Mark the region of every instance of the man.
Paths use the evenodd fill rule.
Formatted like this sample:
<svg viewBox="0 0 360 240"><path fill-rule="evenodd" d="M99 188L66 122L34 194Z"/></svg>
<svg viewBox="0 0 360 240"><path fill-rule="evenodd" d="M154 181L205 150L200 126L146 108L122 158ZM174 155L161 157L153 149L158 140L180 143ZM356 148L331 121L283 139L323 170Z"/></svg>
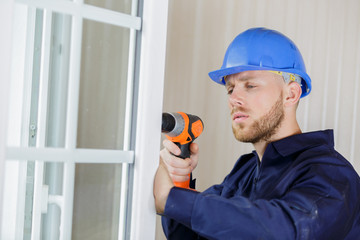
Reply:
<svg viewBox="0 0 360 240"><path fill-rule="evenodd" d="M311 92L311 81L306 72L302 57L298 49L292 41L277 31L261 28L254 28L246 31L237 36L228 48L221 69L208 73L213 80L225 86L228 93L234 136L239 141L252 143L255 149L252 153L241 156L230 173L221 184L215 185L202 193L192 190L174 187L172 181L184 181L189 173L196 167L198 156L198 147L195 143L191 147L192 157L185 160L176 157L180 151L171 141L164 141L164 148L160 154L160 162L154 183L154 194L157 213L163 215L163 228L168 239L311 239L320 240L339 239L354 240L360 238L360 178L348 161L334 150L333 134L332 130L302 133L296 119L296 110L300 99Z"/></svg>

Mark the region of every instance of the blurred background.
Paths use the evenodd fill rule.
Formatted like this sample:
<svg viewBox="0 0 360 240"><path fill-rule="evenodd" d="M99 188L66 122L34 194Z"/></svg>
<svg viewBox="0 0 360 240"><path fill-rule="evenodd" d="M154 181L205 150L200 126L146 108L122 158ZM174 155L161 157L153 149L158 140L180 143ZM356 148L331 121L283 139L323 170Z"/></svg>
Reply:
<svg viewBox="0 0 360 240"><path fill-rule="evenodd" d="M240 155L253 150L252 145L237 142L233 137L227 104L227 95L224 87L213 82L208 76L208 72L220 68L227 46L240 32L253 27L266 27L280 31L293 40L301 51L309 74L312 79L312 93L301 101L298 111L298 120L303 132L325 129L334 129L335 139L335 148L350 161L358 172L360 172L360 133L360 97L360 2L355 0L274 0L270 1L252 0L169 0L166 65L163 110L171 112L182 111L200 116L204 122L204 132L196 141L200 147L200 161L193 175L197 180L197 190L202 191L212 185L222 181ZM160 216L158 219L156 239L165 239L161 229Z"/></svg>

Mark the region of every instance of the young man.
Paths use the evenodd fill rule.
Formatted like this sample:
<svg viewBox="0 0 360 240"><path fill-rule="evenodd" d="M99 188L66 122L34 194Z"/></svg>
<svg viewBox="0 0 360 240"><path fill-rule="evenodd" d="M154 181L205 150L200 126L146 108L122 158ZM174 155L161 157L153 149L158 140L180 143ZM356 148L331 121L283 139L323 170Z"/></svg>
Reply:
<svg viewBox="0 0 360 240"><path fill-rule="evenodd" d="M239 141L252 143L255 149L252 153L241 156L230 173L221 184L215 185L202 193L192 190L174 187L172 180L185 181L189 173L195 168L198 160L198 147L195 143L191 145L192 158L183 160L176 157L180 151L177 146L169 141L164 141L164 148L160 154L160 162L154 183L154 194L157 213L163 215L163 228L168 239L337 239L360 239L360 178L349 162L334 150L333 134L332 130L302 133L296 119L296 110L300 99L311 92L311 81L306 72L301 54L293 42L279 32L262 28L248 29L236 37L228 48L221 69L208 73L213 80L225 86L228 93L234 136Z"/></svg>

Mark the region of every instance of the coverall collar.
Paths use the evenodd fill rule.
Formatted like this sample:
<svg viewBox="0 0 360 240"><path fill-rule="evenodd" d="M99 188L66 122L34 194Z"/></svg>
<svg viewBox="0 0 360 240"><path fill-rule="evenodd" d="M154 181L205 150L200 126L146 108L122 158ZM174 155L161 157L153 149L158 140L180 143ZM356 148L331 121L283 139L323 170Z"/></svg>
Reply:
<svg viewBox="0 0 360 240"><path fill-rule="evenodd" d="M291 136L285 138L274 142L270 143L267 148L269 148L269 145L273 145L273 146L280 155L284 157L291 155L297 152L302 151L308 148L311 148L315 146L324 145L328 145L334 148L334 141L333 130L325 130L323 131L317 131L304 133Z"/></svg>

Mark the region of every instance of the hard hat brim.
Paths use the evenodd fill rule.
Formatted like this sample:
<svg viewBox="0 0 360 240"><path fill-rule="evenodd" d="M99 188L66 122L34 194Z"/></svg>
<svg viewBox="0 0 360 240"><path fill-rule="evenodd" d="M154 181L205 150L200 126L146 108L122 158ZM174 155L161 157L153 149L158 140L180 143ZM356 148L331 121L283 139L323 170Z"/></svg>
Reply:
<svg viewBox="0 0 360 240"><path fill-rule="evenodd" d="M296 69L292 68L287 68L281 69L268 67L264 67L248 65L244 65L242 66L236 66L217 70L209 72L208 74L211 79L217 83L223 85L225 85L224 77L230 75L242 72L248 71L265 70L276 71L280 71L297 74L301 76L303 82L302 85L302 93L301 98L306 96L310 93L311 89L311 80L309 76L305 73Z"/></svg>

